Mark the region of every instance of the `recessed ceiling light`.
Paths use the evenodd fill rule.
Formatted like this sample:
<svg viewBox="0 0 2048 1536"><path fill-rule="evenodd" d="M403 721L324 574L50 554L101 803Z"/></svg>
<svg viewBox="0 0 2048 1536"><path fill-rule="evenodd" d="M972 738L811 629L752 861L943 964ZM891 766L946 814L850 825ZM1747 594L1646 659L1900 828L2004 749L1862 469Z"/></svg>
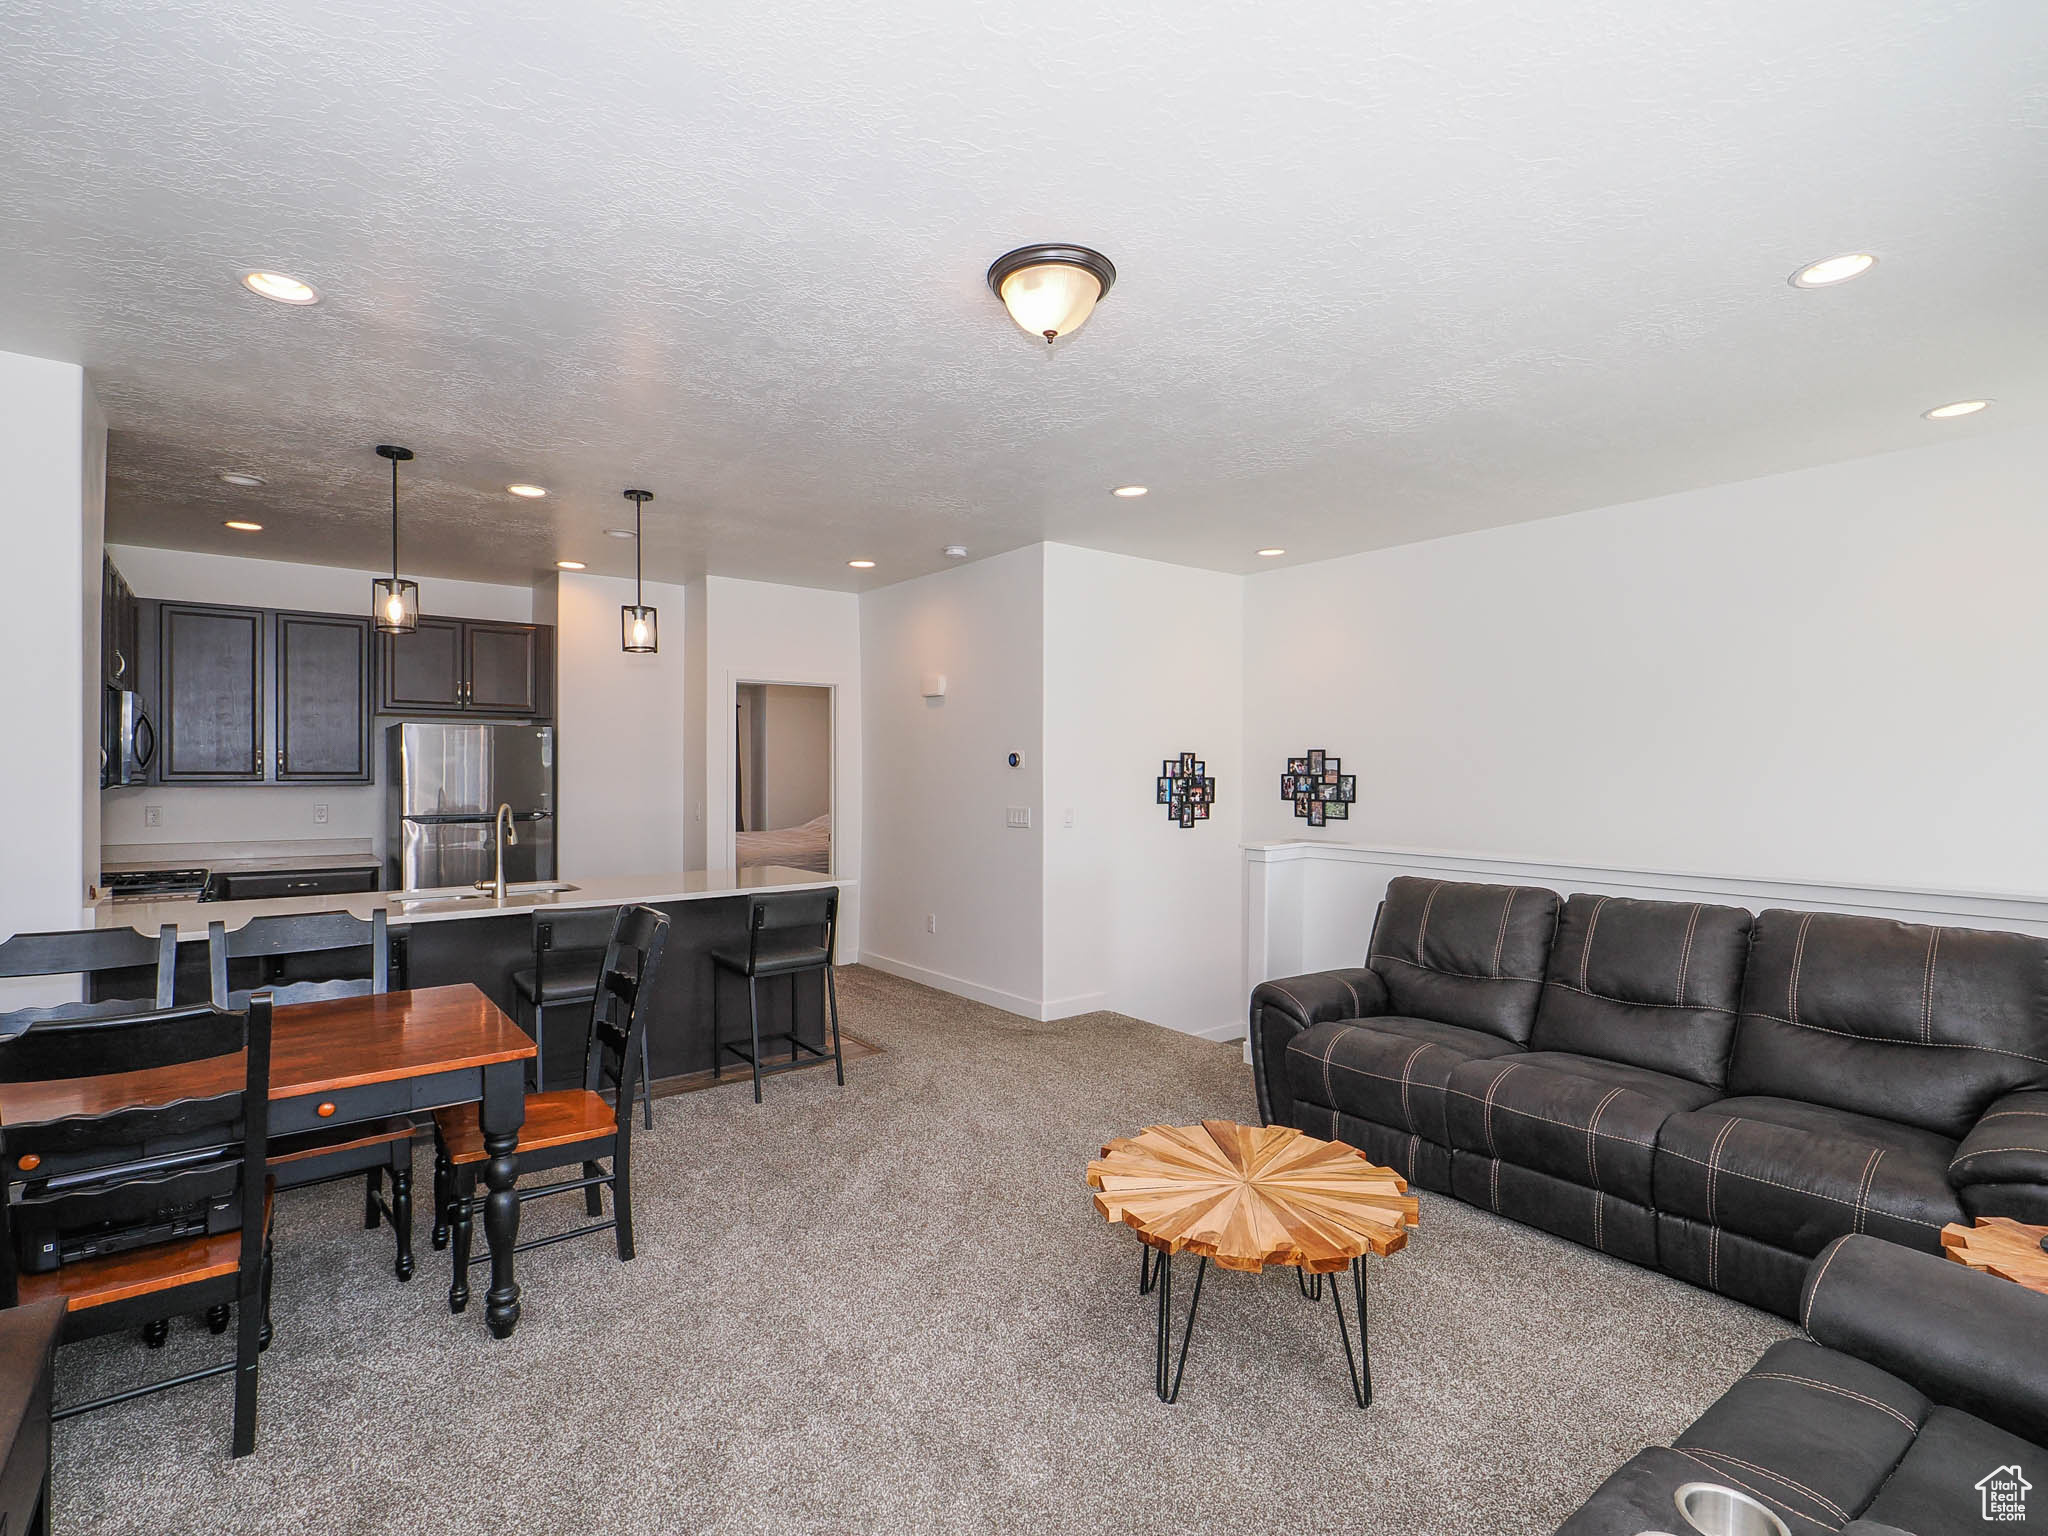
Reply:
<svg viewBox="0 0 2048 1536"><path fill-rule="evenodd" d="M581 571L587 568L584 562L569 560L559 560L555 562L557 568L566 571Z"/></svg>
<svg viewBox="0 0 2048 1536"><path fill-rule="evenodd" d="M953 560L961 560L967 558L968 552L967 547L957 544L953 544L944 547L942 551L943 557Z"/></svg>
<svg viewBox="0 0 2048 1536"><path fill-rule="evenodd" d="M1924 418L1931 420L1946 420L1974 414L1987 408L1991 401L1984 399L1977 399L1953 402L1933 408L1923 413Z"/></svg>
<svg viewBox="0 0 2048 1536"><path fill-rule="evenodd" d="M1837 285L1861 276L1871 270L1877 262L1875 255L1865 252L1853 252L1830 257L1803 267L1788 279L1793 286L1801 288L1819 288Z"/></svg>
<svg viewBox="0 0 2048 1536"><path fill-rule="evenodd" d="M548 494L544 487L528 483L515 483L506 487L509 494L526 499L536 499L544 497Z"/></svg>
<svg viewBox="0 0 2048 1536"><path fill-rule="evenodd" d="M263 525L254 521L240 520L227 520L223 526L231 530L250 533L262 531Z"/></svg>
<svg viewBox="0 0 2048 1536"><path fill-rule="evenodd" d="M1285 555L1285 548L1269 547L1256 550L1258 556L1264 558L1272 558Z"/></svg>
<svg viewBox="0 0 2048 1536"><path fill-rule="evenodd" d="M1128 499L1141 497L1148 494L1149 487L1141 485L1127 485L1114 488L1110 493L1116 497Z"/></svg>
<svg viewBox="0 0 2048 1536"><path fill-rule="evenodd" d="M869 559L855 559L847 562L852 569L866 570L875 568L876 562Z"/></svg>
<svg viewBox="0 0 2048 1536"><path fill-rule="evenodd" d="M255 488L263 486L265 482L262 477L244 472L223 472L216 477L224 483L240 488Z"/></svg>
<svg viewBox="0 0 2048 1536"><path fill-rule="evenodd" d="M312 286L299 279L283 274L265 271L249 271L241 277L242 284L255 294L280 303L297 306L313 305L319 302L320 295Z"/></svg>

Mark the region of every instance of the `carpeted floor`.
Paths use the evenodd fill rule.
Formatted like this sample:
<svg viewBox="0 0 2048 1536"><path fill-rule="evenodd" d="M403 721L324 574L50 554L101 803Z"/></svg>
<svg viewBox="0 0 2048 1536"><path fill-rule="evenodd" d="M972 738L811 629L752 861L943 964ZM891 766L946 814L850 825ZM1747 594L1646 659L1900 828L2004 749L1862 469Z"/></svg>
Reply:
<svg viewBox="0 0 2048 1536"><path fill-rule="evenodd" d="M392 1280L388 1234L363 1232L354 1182L291 1195L280 1203L274 1347L264 1359L258 1454L228 1461L229 1386L212 1382L59 1425L56 1520L65 1533L568 1533L1033 1532L1316 1530L1458 1536L1547 1531L1633 1450L1676 1433L1788 1327L1777 1319L1427 1194L1408 1251L1372 1265L1373 1408L1353 1408L1330 1309L1300 1300L1291 1272L1210 1277L1178 1406L1152 1397L1152 1302L1138 1297L1135 1241L1094 1214L1082 1170L1106 1138L1153 1123L1256 1116L1240 1045L1207 1043L1110 1014L1039 1025L862 968L842 979L844 1021L884 1050L851 1065L845 1090L815 1070L773 1080L759 1108L743 1082L659 1102L657 1130L636 1137L638 1259L622 1267L602 1237L523 1256L524 1320L509 1344L489 1339L477 1303L460 1319L446 1311L447 1258L421 1244L422 1271L407 1287ZM218 1355L222 1342L184 1321L155 1356L125 1337L69 1347L58 1357L60 1399ZM572 1223L580 1200L528 1207L525 1235Z"/></svg>

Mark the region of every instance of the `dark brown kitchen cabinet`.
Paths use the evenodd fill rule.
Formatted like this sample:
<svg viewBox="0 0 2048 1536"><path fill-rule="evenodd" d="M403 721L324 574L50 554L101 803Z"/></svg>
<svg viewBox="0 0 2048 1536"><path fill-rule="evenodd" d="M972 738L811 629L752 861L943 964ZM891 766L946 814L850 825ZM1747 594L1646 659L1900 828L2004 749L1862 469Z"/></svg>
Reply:
<svg viewBox="0 0 2048 1536"><path fill-rule="evenodd" d="M274 779L280 783L370 783L372 778L371 622L367 617L281 612L272 615L274 643Z"/></svg>
<svg viewBox="0 0 2048 1536"><path fill-rule="evenodd" d="M158 669L160 696L158 778L165 783L261 783L266 778L264 684L266 614L257 609L165 602L158 606Z"/></svg>
<svg viewBox="0 0 2048 1536"><path fill-rule="evenodd" d="M544 719L552 714L553 632L547 626L501 622L421 618L414 634L382 636L378 711L389 714L465 714Z"/></svg>
<svg viewBox="0 0 2048 1536"><path fill-rule="evenodd" d="M111 560L103 558L102 610L102 655L103 679L107 687L122 690L137 689L140 663L140 606L133 592Z"/></svg>

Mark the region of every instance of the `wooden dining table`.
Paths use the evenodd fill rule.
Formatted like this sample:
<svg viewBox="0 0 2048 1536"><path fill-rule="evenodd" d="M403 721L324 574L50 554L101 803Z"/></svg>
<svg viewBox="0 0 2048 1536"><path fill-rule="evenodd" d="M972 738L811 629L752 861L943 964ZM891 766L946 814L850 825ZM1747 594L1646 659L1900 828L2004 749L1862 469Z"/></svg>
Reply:
<svg viewBox="0 0 2048 1536"><path fill-rule="evenodd" d="M524 1116L524 1063L536 1054L533 1040L471 983L281 1006L273 1013L269 1135L274 1136L337 1127L466 1102L479 1102L486 1160L484 1224L492 1272L484 1316L494 1337L509 1338L521 1314L514 1259L519 1219L514 1152ZM237 1058L224 1057L172 1067L95 1077L0 1085L0 1123L26 1123L236 1091L243 1081ZM466 1280L456 1276L457 1290L466 1295Z"/></svg>

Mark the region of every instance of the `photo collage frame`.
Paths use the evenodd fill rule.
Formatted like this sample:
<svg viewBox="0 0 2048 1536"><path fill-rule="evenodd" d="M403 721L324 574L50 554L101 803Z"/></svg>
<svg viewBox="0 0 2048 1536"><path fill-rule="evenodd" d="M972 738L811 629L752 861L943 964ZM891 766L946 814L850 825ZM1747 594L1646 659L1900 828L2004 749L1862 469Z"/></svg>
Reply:
<svg viewBox="0 0 2048 1536"><path fill-rule="evenodd" d="M1169 821L1184 829L1192 829L1197 822L1209 819L1216 795L1216 781L1206 773L1206 763L1191 752L1185 752L1176 759L1167 759L1162 762L1162 771L1156 782L1157 803L1167 809Z"/></svg>
<svg viewBox="0 0 2048 1536"><path fill-rule="evenodd" d="M1289 758L1281 780L1281 799L1293 802L1295 815L1316 828L1330 821L1348 820L1348 812L1356 797L1356 776L1342 773L1340 759L1320 749L1312 749L1303 755Z"/></svg>

